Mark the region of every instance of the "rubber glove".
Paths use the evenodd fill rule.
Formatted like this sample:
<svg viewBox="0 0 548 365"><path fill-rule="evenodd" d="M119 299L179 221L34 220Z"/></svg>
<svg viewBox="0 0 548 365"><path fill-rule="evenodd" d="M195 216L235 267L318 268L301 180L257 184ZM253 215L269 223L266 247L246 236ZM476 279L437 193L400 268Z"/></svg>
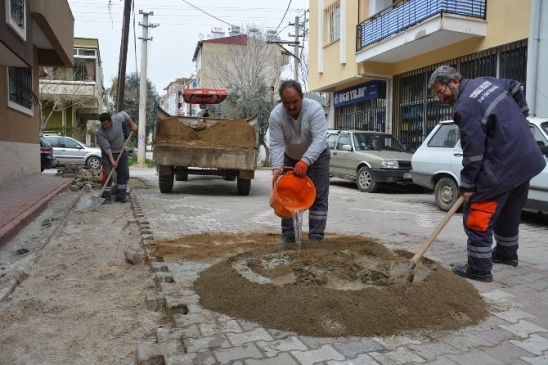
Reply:
<svg viewBox="0 0 548 365"><path fill-rule="evenodd" d="M305 176L308 168L308 164L305 161L301 160L295 165L294 170L294 175L297 177L301 178Z"/></svg>

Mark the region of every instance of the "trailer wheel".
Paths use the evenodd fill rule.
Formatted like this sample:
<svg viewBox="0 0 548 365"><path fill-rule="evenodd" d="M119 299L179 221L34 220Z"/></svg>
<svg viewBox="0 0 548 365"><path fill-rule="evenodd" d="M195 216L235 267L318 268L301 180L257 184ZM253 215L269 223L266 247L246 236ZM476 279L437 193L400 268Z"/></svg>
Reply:
<svg viewBox="0 0 548 365"><path fill-rule="evenodd" d="M171 174L163 175L159 175L159 188L161 193L171 193L173 189L173 185L174 183L173 179L174 177L173 173Z"/></svg>
<svg viewBox="0 0 548 365"><path fill-rule="evenodd" d="M249 195L250 191L251 183L251 179L247 179L239 177L237 179L237 191L239 195Z"/></svg>
<svg viewBox="0 0 548 365"><path fill-rule="evenodd" d="M178 181L188 181L188 173L179 173L175 174L175 180Z"/></svg>
<svg viewBox="0 0 548 365"><path fill-rule="evenodd" d="M225 176L222 178L226 181L232 181L236 180L237 176Z"/></svg>

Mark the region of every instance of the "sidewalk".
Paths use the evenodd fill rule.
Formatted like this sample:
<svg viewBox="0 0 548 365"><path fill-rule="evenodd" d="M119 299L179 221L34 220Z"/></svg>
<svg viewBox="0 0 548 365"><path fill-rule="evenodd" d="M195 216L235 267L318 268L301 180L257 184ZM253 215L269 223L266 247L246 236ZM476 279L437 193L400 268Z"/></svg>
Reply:
<svg viewBox="0 0 548 365"><path fill-rule="evenodd" d="M69 188L73 180L56 176L53 173L42 173L20 178L6 182L0 184L0 226L0 248L8 242L20 231L43 211L45 210L50 200L56 195Z"/></svg>

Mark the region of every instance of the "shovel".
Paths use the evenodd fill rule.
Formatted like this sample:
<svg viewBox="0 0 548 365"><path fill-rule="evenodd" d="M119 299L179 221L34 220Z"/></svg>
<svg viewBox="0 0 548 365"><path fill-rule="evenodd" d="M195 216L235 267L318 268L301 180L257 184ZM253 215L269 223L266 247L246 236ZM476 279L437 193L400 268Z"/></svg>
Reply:
<svg viewBox="0 0 548 365"><path fill-rule="evenodd" d="M410 261L408 268L413 270L424 254L435 239L450 219L459 208L464 201L464 197L461 196L446 214L442 221L438 225L435 229L423 244Z"/></svg>
<svg viewBox="0 0 548 365"><path fill-rule="evenodd" d="M103 186L100 191L100 192L94 194L86 203L87 207L91 207L100 206L105 200L106 199L101 197L112 176L115 169L116 168L111 168L111 170ZM116 160L116 163L118 163L121 157L125 150L125 148L131 137L132 137L133 132L132 130L130 134L128 137L125 141L120 153L119 154Z"/></svg>

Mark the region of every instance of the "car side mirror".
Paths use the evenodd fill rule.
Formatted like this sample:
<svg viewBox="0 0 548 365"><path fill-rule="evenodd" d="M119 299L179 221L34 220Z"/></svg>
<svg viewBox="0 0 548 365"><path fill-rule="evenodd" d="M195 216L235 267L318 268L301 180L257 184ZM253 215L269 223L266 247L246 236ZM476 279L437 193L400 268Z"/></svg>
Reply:
<svg viewBox="0 0 548 365"><path fill-rule="evenodd" d="M342 148L343 151L352 151L352 149L351 145L343 145Z"/></svg>
<svg viewBox="0 0 548 365"><path fill-rule="evenodd" d="M541 151L544 156L548 157L548 146L539 146L539 147Z"/></svg>

